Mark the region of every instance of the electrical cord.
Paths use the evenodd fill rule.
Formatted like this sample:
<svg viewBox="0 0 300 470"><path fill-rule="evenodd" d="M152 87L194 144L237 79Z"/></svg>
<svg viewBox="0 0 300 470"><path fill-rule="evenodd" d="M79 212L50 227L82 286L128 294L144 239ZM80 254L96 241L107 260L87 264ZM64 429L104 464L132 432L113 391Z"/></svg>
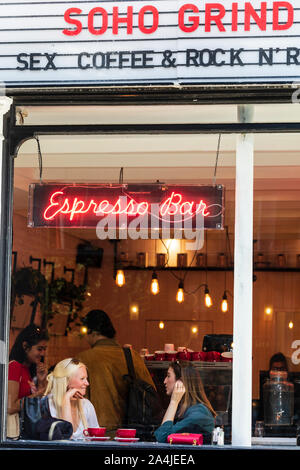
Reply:
<svg viewBox="0 0 300 470"><path fill-rule="evenodd" d="M40 183L42 183L42 179L43 165L41 149L39 138L40 137L36 136L35 137L37 143L38 149L38 157L39 167L40 179Z"/></svg>

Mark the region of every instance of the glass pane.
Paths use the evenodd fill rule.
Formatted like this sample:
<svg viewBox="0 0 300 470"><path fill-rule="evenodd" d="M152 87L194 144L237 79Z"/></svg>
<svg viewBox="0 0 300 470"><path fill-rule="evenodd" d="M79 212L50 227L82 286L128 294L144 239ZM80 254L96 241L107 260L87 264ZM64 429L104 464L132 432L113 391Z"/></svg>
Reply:
<svg viewBox="0 0 300 470"><path fill-rule="evenodd" d="M28 141L22 147L15 164L14 185L13 246L13 279L10 346L11 352L19 334L31 323L48 330L49 340L41 344L47 348L36 351L27 339L21 343L22 356L11 358L22 364L27 378L21 389L16 387L15 370L10 371L8 392L11 412L18 395L26 396L44 388L43 356L46 370L50 375L47 391L50 395L52 414L67 420L72 418L60 409L55 390L51 386L64 376L90 400L84 407L87 425L80 413L74 424L74 438L85 439L83 428L106 427L105 438L115 439L118 427L136 427L139 440L168 440L165 434L153 435L154 427L159 428L170 400L170 385L165 382L170 362L184 361L189 368L182 367L181 377L187 387L191 386L186 375L191 367L199 372L204 386L204 393L197 377L192 379L197 395L206 405L188 402L187 406L206 407L212 419L207 429L197 425L192 432L202 432L210 444L215 412L220 424L224 426L226 443L231 441L231 371L232 341L235 145L235 136L202 135L192 136L137 135L107 136L40 136L42 167L40 167L36 140ZM28 225L29 184L57 183L64 189L64 183L95 187L99 184L143 184L224 186L226 204L223 227L203 231L202 224L192 236L173 239L172 229L167 237L160 229L159 236L150 238L122 236L117 240L101 239L97 227L72 226L36 227ZM159 414L151 416L151 427L141 432L139 426L126 421L128 387L123 378L127 371L123 353L119 346L131 347L138 376L156 387L160 400ZM103 313L93 313L96 319L83 323L87 313L95 310L107 312L116 333ZM82 363L87 366L87 386L85 369L81 368L79 378L75 372ZM180 287L185 299L175 298ZM70 393L64 390L64 400L70 399ZM79 358L81 363L72 363L71 358ZM195 233L202 235L195 244ZM27 369L30 364L39 371ZM175 418L183 422L183 415Z"/></svg>
<svg viewBox="0 0 300 470"><path fill-rule="evenodd" d="M255 181L254 204L254 262L253 357L253 428L256 421L264 421L264 431L266 435L276 437L281 436L292 437L296 436L296 424L299 417L299 381L300 377L298 356L299 324L298 318L299 312L299 236L300 230L299 213L300 209L299 188L300 169L299 162L299 134L255 136Z"/></svg>

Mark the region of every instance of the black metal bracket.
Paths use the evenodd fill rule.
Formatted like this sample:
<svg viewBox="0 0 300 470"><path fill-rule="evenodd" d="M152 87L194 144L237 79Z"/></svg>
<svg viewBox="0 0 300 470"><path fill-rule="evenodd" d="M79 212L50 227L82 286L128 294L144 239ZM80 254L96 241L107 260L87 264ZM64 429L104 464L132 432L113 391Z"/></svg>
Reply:
<svg viewBox="0 0 300 470"><path fill-rule="evenodd" d="M31 265L33 262L37 262L38 264L38 270L41 271L41 258L33 258L31 255L29 259Z"/></svg>
<svg viewBox="0 0 300 470"><path fill-rule="evenodd" d="M17 272L16 271L17 265L17 258L18 252L16 251L12 251L13 261L13 273Z"/></svg>
<svg viewBox="0 0 300 470"><path fill-rule="evenodd" d="M88 272L89 266L87 265L85 265L84 276L84 286L87 286L88 284Z"/></svg>

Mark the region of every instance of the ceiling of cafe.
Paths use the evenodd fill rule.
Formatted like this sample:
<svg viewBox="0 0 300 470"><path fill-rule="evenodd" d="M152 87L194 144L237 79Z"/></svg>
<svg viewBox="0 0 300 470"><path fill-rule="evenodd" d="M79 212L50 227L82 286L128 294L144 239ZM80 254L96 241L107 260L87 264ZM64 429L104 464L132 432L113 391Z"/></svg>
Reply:
<svg viewBox="0 0 300 470"><path fill-rule="evenodd" d="M226 186L226 207L225 222L231 234L234 234L234 196L236 135L226 135L221 137L217 168L216 163L218 135L139 135L39 136L43 160L43 172L42 177L44 181L87 182L119 182L120 167L124 168L124 182L151 182L159 180L168 183L200 183L211 184L215 181ZM280 134L266 135L255 135L255 208L254 233L256 238L268 240L272 238L300 240L300 134ZM192 123L237 122L237 110L235 106L228 105L214 106L173 106L153 106L35 107L21 109L24 119L24 125L44 124L135 123ZM28 184L39 181L39 173L37 143L33 138L22 145L15 161L14 211L26 217L28 201ZM254 120L258 122L299 121L300 113L300 105L285 105L261 105L255 106ZM74 236L94 238L95 234L91 231L77 232Z"/></svg>

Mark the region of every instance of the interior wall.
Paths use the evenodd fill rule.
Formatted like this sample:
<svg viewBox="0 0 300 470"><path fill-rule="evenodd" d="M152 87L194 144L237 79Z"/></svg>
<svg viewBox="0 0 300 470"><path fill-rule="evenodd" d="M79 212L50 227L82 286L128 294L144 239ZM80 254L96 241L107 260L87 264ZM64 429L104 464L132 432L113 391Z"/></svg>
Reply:
<svg viewBox="0 0 300 470"><path fill-rule="evenodd" d="M116 287L113 276L113 244L109 241L95 240L93 244L104 248L102 267L89 269L88 285L91 296L87 297L83 309L79 314L83 317L90 309L97 308L105 310L111 317L117 332L117 338L120 344L132 344L136 350L146 347L151 351L164 348L164 343L173 343L175 347L185 346L195 350L201 350L204 333L232 333L232 301L228 312L225 316L219 309L224 289L224 272L215 273L209 272L207 279L212 297L217 300L211 310L204 307L204 288L197 290L198 286L206 281L204 271L183 272L158 272L160 291L159 295L153 296L150 292L150 287L152 272L147 270L135 271L125 271L126 283L122 288ZM15 213L13 221L13 251L17 251L17 269L26 266L38 267L35 261L30 265L30 257L55 262L55 278L62 277L70 280L70 273L64 274L64 266L75 269L74 283L79 284L83 283L84 275L82 266L76 264L76 248L81 239L62 231L50 229L36 229L28 228L26 218ZM61 313L50 320L53 325L49 330L52 334L48 352L48 363L52 364L65 357L87 347L86 341L79 334L79 328L75 325L65 342L64 330L69 307L60 307ZM25 297L23 306L16 303L13 311L11 325L11 345L19 330L29 323L32 309L29 304L33 299ZM186 294L184 304L178 304L175 299L179 277L185 276L185 290L191 294ZM149 250L148 241L133 241L129 253L129 258L134 260L138 252ZM191 327L180 337L182 320L191 322L191 326L198 326L198 333L191 333ZM139 319L130 319L130 307L135 302L139 307ZM232 291L232 272L226 275L227 288ZM48 280L51 274L51 268L43 267L43 262L41 270ZM167 322L163 331L158 328L159 321ZM210 243L217 250L220 242ZM156 251L165 251L162 244ZM39 311L35 320L40 321ZM128 243L122 249L129 250ZM187 344L179 344L179 339ZM190 252L188 260L193 256Z"/></svg>
<svg viewBox="0 0 300 470"><path fill-rule="evenodd" d="M201 349L204 334L232 334L233 317L232 310L233 298L229 295L229 311L225 314L221 312L220 305L225 283L224 272L208 272L207 280L214 305L209 309L204 306L204 293L202 288L187 296L181 305L174 300L178 284L178 276L183 276L183 272L158 272L160 292L157 296L150 295L151 272L145 270L139 271L125 271L126 283L122 288L116 287L113 277L113 243L98 240L96 245L104 247L104 253L102 267L89 269L89 289L91 296L87 297L80 315L84 316L91 308L101 308L110 315L117 331L117 340L122 344L131 344L137 350L146 347L151 351L164 348L165 343L189 347L194 350ZM296 326L297 318L296 306L300 304L300 293L299 289L300 273L256 272L257 279L254 283L253 334L253 399L259 396L259 370L268 369L269 358L280 348L290 359L293 352L291 346L293 341L299 337L297 328L290 330L285 319L292 315ZM55 277L64 277L68 279L69 274L63 272L64 266L75 269L75 284L83 283L83 273L82 266L76 264L76 247L81 240L72 234L52 229L31 229L26 226L26 218L15 214L13 225L13 250L17 252L17 268L30 265L29 260L30 256L55 262ZM47 356L49 366L66 357L75 356L80 351L89 347L84 337L79 334L79 328L75 326L68 336L64 336L67 308L61 307L61 313L56 315L50 328L51 336ZM31 314L30 299L26 298L24 305L14 307L11 327L11 345L20 329L29 323ZM189 292L194 292L201 283L206 282L204 271L190 271L185 278L185 289ZM209 241L209 265L217 262L217 254L223 246L219 239ZM132 244L131 257L133 261L137 252L149 250L148 242L141 240ZM130 306L133 302L139 305L139 319L130 319ZM233 294L233 272L226 272L226 288ZM272 312L269 316L265 314L265 306L272 306ZM50 275L49 269L42 267L42 271L48 279ZM162 331L157 325L164 320L165 327ZM198 326L197 334L191 332L191 326ZM300 369L289 361L291 370ZM163 250L156 245L157 252ZM128 241L125 247L129 251ZM38 314L37 321L41 321Z"/></svg>

